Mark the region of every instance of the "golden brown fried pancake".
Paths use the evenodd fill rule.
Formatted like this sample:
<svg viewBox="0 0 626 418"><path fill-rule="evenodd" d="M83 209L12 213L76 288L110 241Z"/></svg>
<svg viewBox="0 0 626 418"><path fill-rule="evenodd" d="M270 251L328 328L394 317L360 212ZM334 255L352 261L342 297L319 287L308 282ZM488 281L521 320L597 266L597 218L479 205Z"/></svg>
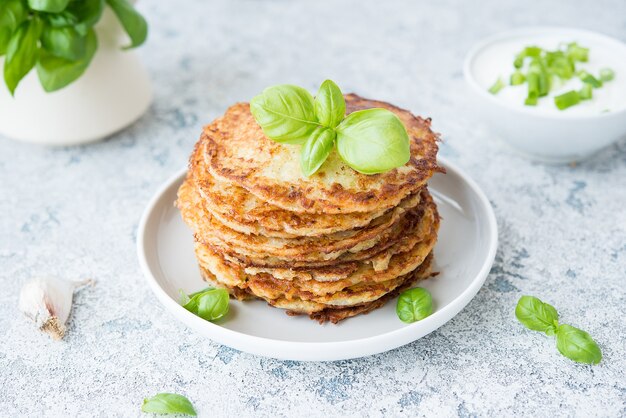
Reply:
<svg viewBox="0 0 626 418"><path fill-rule="evenodd" d="M402 204L387 212L382 216L375 219L366 227L315 237L279 238L273 238L257 235L248 235L232 230L207 213L203 200L192 183L187 180L179 189L179 206L186 222L193 227L198 240L220 247L227 247L243 255L254 257L274 257L285 260L311 261L322 260L333 260L347 252L355 252L372 247L390 236L408 224L409 220L402 219L420 201L420 195L415 195L410 199L405 199Z"/></svg>
<svg viewBox="0 0 626 418"><path fill-rule="evenodd" d="M250 112L248 103L239 103L229 108L226 113L204 129L203 136L207 142L206 156L210 174L219 181L228 181L243 187L264 201L293 212L336 214L379 211L395 206L406 196L422 187L435 171L440 170L436 164L437 142L438 137L430 129L430 121L414 116L409 112L384 102L369 100L351 94L346 96L347 113L374 107L382 107L394 112L406 126L411 142L411 159L406 165L381 174L369 175L360 174L343 163L334 151L317 173L308 178L303 175L299 165L301 145L280 144L266 137Z"/></svg>
<svg viewBox="0 0 626 418"><path fill-rule="evenodd" d="M209 172L205 162L205 141L200 140L197 145L190 159L189 176L195 184L205 202L205 209L224 225L240 233L282 238L293 238L299 236L318 236L366 226L374 219L383 215L386 210L380 210L372 212L358 212L342 214L317 214L290 212L262 200L255 195L229 181L217 181ZM413 196L407 196L404 200L413 198Z"/></svg>
<svg viewBox="0 0 626 418"><path fill-rule="evenodd" d="M282 296L293 295L309 300L300 294L311 294L317 296L323 296L340 291L360 283L379 283L388 281L407 274L420 266L425 259L430 253L436 242L436 227L432 228L431 234L408 251L394 255L390 260L388 268L379 272L375 271L371 263L365 262L358 263L358 268L346 277L338 277L334 280L319 281L309 278L304 279L296 278L282 279L265 272L250 274L243 268L225 260L219 255L206 246L196 245L196 255L201 267L208 270L228 286L250 287L251 289L260 288L267 288L274 292L282 292ZM315 268L307 271L315 276Z"/></svg>
<svg viewBox="0 0 626 418"><path fill-rule="evenodd" d="M312 301L306 301L296 298L290 300L283 298L267 301L270 305L287 310L287 315L295 315L308 314L312 319L316 319L321 323L328 321L336 323L343 319L363 313L367 313L384 305L385 303L394 298L402 291L407 289L414 285L417 281L428 278L431 274L432 253L430 254L418 268L412 272L402 277L402 283L391 292L371 301L350 306L330 306L320 303ZM201 269L202 276L208 283L216 287L220 287L227 288L235 298L242 300L257 297L251 293L250 289L230 288L221 284L213 274L207 270Z"/></svg>
<svg viewBox="0 0 626 418"><path fill-rule="evenodd" d="M224 258L229 261L247 268L298 269L308 269L324 267L329 267L354 261L367 260L372 263L377 272L385 269L390 259L394 254L410 250L418 242L422 240L430 233L432 225L439 222L438 213L430 195L426 193L423 198L424 202L420 208L410 211L387 231L384 236L375 246L362 248L354 248L350 251L345 251L334 258L329 258L328 254L324 254L324 258L314 257L309 254L305 254L297 258L286 259L275 257L261 257L249 254L242 254L240 249L233 249L226 243L213 239L209 242L201 242L201 244L210 246Z"/></svg>

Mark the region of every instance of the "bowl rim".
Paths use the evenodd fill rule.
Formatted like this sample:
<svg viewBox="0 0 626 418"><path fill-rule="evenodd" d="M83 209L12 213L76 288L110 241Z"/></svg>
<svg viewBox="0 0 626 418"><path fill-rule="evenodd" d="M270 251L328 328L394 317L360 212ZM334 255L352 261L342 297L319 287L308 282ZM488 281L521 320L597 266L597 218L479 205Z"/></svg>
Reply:
<svg viewBox="0 0 626 418"><path fill-rule="evenodd" d="M503 31L491 35L474 44L466 54L463 65L463 70L465 81L481 96L485 98L492 103L506 108L512 111L538 118L555 120L598 119L604 119L617 117L626 113L626 105L616 111L612 111L604 113L590 114L573 114L564 112L552 114L540 113L531 108L524 106L520 106L500 100L490 93L477 82L471 69L471 65L476 56L487 47L497 42L510 38L529 35L563 33L574 34L599 39L624 50L624 55L626 58L626 43L605 34L585 29L576 28L565 26L529 26Z"/></svg>

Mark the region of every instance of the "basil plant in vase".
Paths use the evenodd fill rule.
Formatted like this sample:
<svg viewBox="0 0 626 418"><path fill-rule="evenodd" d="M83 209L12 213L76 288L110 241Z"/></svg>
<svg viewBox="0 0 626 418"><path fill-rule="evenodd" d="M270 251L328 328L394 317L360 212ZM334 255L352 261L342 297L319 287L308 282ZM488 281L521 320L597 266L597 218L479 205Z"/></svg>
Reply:
<svg viewBox="0 0 626 418"><path fill-rule="evenodd" d="M101 139L131 124L148 109L152 96L148 75L132 49L144 43L148 32L147 23L128 0L0 0L0 63L4 78L0 85L0 135L20 140L53 145L70 145Z"/></svg>

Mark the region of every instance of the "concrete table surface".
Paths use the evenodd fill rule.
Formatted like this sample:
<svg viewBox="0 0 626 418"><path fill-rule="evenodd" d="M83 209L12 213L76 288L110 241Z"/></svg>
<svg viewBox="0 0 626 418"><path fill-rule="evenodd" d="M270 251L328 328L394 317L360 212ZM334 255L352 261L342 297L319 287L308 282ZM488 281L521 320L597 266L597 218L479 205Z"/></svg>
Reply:
<svg viewBox="0 0 626 418"><path fill-rule="evenodd" d="M502 30L529 25L564 25L593 29L626 41L626 2L619 0L590 2L556 1L321 1L141 1L138 6L150 22L150 40L138 51L154 79L155 101L146 115L131 127L105 141L87 146L51 149L0 139L0 361L0 416L139 416L143 398L164 390L189 396L201 416L625 416L626 412L626 141L619 142L578 166L548 166L523 159L496 138L484 121L474 120L461 69L464 53L479 39ZM270 84L295 83L313 90L326 78L332 78L345 90L388 101L433 119L433 128L444 135L440 153L469 172L489 196L498 218L500 245L493 270L476 298L452 321L423 339L393 351L363 359L330 363L284 362L245 354L219 345L190 331L161 307L141 276L135 250L136 228L145 205L160 184L183 166L202 127L236 101L245 101ZM66 339L57 343L40 334L16 309L20 285L30 277L48 275L69 278L94 277L99 284L77 295ZM522 294L535 295L557 307L564 322L584 328L600 343L605 359L596 367L578 365L559 355L552 339L524 329L514 318L514 306Z"/></svg>

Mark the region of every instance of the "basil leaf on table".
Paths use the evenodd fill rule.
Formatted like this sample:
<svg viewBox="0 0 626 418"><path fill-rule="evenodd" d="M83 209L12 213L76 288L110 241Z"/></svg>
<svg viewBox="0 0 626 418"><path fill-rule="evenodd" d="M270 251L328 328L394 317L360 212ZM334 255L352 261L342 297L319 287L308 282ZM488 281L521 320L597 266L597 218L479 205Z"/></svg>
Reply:
<svg viewBox="0 0 626 418"><path fill-rule="evenodd" d="M13 34L18 27L26 18L27 12L24 6L20 0L8 0L0 2L0 56L5 54L10 40Z"/></svg>
<svg viewBox="0 0 626 418"><path fill-rule="evenodd" d="M146 20L134 8L127 0L107 0L108 4L114 11L131 40L131 44L123 49L133 48L143 44L147 37L148 27Z"/></svg>
<svg viewBox="0 0 626 418"><path fill-rule="evenodd" d="M563 324L559 326L556 333L556 342L558 351L567 358L580 363L592 364L596 364L600 362L602 358L602 354L598 345L588 333L572 326Z"/></svg>
<svg viewBox="0 0 626 418"><path fill-rule="evenodd" d="M334 128L342 121L345 116L346 108L345 100L341 91L337 85L331 80L325 80L320 87L314 101L315 114L320 124L326 127Z"/></svg>
<svg viewBox="0 0 626 418"><path fill-rule="evenodd" d="M396 312L401 321L406 323L410 323L421 320L431 315L433 310L432 297L430 293L425 288L412 288L401 293L398 299L396 307Z"/></svg>
<svg viewBox="0 0 626 418"><path fill-rule="evenodd" d="M537 298L532 296L522 296L518 302L515 310L515 314L517 318L523 325L532 330L544 332L549 335L554 335L558 322L557 323L559 317L555 307L543 302Z"/></svg>
<svg viewBox="0 0 626 418"><path fill-rule="evenodd" d="M35 18L31 20L23 22L12 36L8 44L4 66L4 78L11 95L13 95L17 86L22 79L34 67L38 57L38 40L40 36L42 24L39 19Z"/></svg>
<svg viewBox="0 0 626 418"><path fill-rule="evenodd" d="M141 409L142 411L147 413L168 414L184 414L194 416L198 415L190 401L184 396L172 393L160 393L150 398L144 399Z"/></svg>
<svg viewBox="0 0 626 418"><path fill-rule="evenodd" d="M53 55L73 61L77 60L85 56L86 52L87 42L86 36L82 36L71 26L60 27L46 26L43 30L41 37L42 47Z"/></svg>
<svg viewBox="0 0 626 418"><path fill-rule="evenodd" d="M72 61L55 56L45 50L41 51L40 58L37 64L37 71L41 84L46 92L50 92L58 90L68 85L80 77L86 70L95 54L97 47L97 38L93 29L88 31L86 38L85 53L83 57L76 61Z"/></svg>
<svg viewBox="0 0 626 418"><path fill-rule="evenodd" d="M28 0L28 4L31 9L43 12L54 13L58 13L63 11L69 4L70 0Z"/></svg>
<svg viewBox="0 0 626 418"><path fill-rule="evenodd" d="M307 90L297 86L289 85L279 85L267 88L259 95L255 96L250 103L250 110L265 134L274 141L281 143L303 143L319 125L315 114L313 97Z"/></svg>
<svg viewBox="0 0 626 418"><path fill-rule="evenodd" d="M208 321L214 321L223 317L229 312L229 294L227 290L220 288L211 289L195 293L184 298L181 296L181 302L184 308L196 315Z"/></svg>
<svg viewBox="0 0 626 418"><path fill-rule="evenodd" d="M304 175L308 177L315 173L318 170L328 157L333 148L336 134L332 129L326 128L318 128L306 141L303 146L301 153L301 168Z"/></svg>
<svg viewBox="0 0 626 418"><path fill-rule="evenodd" d="M384 172L401 166L407 163L410 157L410 147L408 134L403 124L395 114L385 109L375 108L353 112L344 119L336 129L337 133L337 149L342 159L355 170L364 174L374 174Z"/></svg>

